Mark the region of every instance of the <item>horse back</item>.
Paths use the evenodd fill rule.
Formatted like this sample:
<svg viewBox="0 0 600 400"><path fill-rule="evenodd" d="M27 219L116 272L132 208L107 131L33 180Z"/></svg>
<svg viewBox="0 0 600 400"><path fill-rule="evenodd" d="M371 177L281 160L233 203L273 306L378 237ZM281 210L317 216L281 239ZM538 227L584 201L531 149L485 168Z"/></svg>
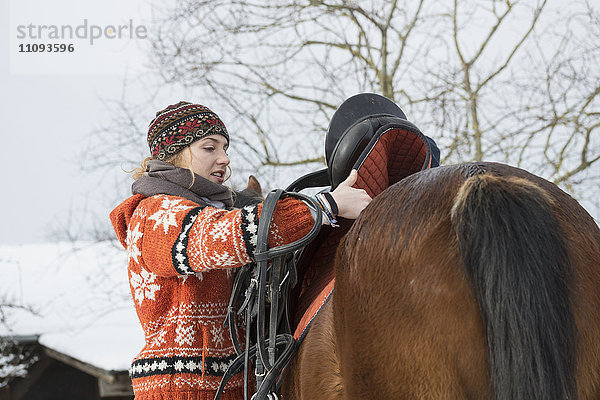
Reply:
<svg viewBox="0 0 600 400"><path fill-rule="evenodd" d="M552 184L525 171L499 164L481 163L430 169L410 176L377 196L352 227L340 245L336 261L336 286L332 304L336 353L339 357L339 368L346 398L491 399L527 397L528 389L506 392L498 382L520 385L535 384L518 379L534 379L540 385L552 385L554 374L544 381L545 350L557 347L555 360L561 382L554 396L586 399L599 398L600 392L600 232L594 221L574 200ZM464 198L465 182L471 182L478 175L499 177L501 182L521 180L531 186L531 196L540 195L552 221L541 227L545 213L531 226L526 224L531 217L527 207L501 208L488 225L478 220L476 230L460 232L457 227L457 206ZM527 257L527 246L534 246L540 255L550 251L548 240L537 236L535 224L542 230L555 230L566 259L557 263L558 272L544 290L538 290L535 277L543 273L545 263L532 258L524 267L508 257L512 273L501 262L494 273L505 286L503 290L482 295L482 287L498 284L486 274L493 268L480 262L479 275L474 275L465 261L465 238L487 234L490 240L502 235L503 242L496 246L497 258L503 258L505 250L517 248ZM519 362L532 371L523 378L503 378L515 365L509 363L498 369L491 365L504 359L497 355L506 350L508 361L520 353L515 343L490 335L503 318L493 314L505 303L504 315L521 314L522 308L511 304L513 300L526 305L528 301L539 302L538 309L549 321L535 321L535 307L520 322L528 326L520 327L517 317L508 331L519 330L524 347ZM528 226L513 236L494 232L503 224ZM519 269L530 265L534 273L524 282L519 282ZM473 249L474 243L467 240L475 258L488 257L487 248ZM470 202L466 207L486 207L483 203ZM555 305L552 310L544 310L545 300ZM543 343L537 347L526 347L531 340ZM542 390L536 398L551 398ZM517 201L529 191L510 197ZM551 327L551 333L546 335L544 323ZM469 226L470 221L462 221L463 226Z"/></svg>

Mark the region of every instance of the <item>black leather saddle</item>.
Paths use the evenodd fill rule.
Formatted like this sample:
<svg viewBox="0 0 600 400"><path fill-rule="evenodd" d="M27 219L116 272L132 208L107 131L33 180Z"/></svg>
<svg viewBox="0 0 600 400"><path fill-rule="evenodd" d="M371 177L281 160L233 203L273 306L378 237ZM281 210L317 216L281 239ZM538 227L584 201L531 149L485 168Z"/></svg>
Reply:
<svg viewBox="0 0 600 400"><path fill-rule="evenodd" d="M392 144L386 144L387 159L392 160L396 157L404 158L408 157L421 158L412 153L421 152L426 156L417 170L439 165L439 150L433 140L422 134L416 126L407 120L403 111L391 100L383 96L372 93L363 93L351 97L344 102L333 115L326 135L325 146L325 152L327 168L307 174L290 184L286 190L291 191L298 191L310 187L330 186L332 190L345 180L352 169L360 169L364 162L370 158L374 158L374 163L379 160L371 154L382 137L394 135ZM412 173L415 167L411 165ZM401 153L392 154L397 151ZM405 153L410 150L410 154Z"/></svg>

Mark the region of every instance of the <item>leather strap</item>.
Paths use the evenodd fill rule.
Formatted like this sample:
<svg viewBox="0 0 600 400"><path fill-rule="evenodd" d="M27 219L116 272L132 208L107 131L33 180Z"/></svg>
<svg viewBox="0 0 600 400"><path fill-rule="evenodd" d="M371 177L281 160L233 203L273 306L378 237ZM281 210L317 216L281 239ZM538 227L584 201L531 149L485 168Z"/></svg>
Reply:
<svg viewBox="0 0 600 400"><path fill-rule="evenodd" d="M248 376L249 362L255 359L255 372L257 387L257 392L252 396L252 400L262 400L273 397L276 391L277 379L294 354L295 344L291 331L287 310L289 288L296 284L297 279L296 270L297 253L313 240L319 233L322 222L322 212L316 212L315 223L307 235L295 242L269 249L268 242L270 227L278 200L284 197L294 197L304 201L315 210L319 210L319 206L313 198L300 193L286 192L279 188L269 193L264 201L259 221L256 250L254 256L256 263L243 267L237 272L225 322L229 327L231 338L238 355L225 374L214 398L219 399L223 392L227 382L244 367L244 399L248 400ZM241 350L235 331L236 315L246 312L246 345L244 351ZM256 344L250 346L250 334L253 318L256 318ZM236 313L236 308L245 287L245 298ZM267 305L267 299L270 305L267 338Z"/></svg>

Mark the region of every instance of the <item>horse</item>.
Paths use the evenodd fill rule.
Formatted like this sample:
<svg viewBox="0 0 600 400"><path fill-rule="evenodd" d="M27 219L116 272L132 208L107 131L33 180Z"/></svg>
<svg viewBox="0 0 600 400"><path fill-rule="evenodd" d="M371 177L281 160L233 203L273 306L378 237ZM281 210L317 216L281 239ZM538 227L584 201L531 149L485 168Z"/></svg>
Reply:
<svg viewBox="0 0 600 400"><path fill-rule="evenodd" d="M234 201L233 208L242 208L248 205L256 204L264 200L264 196L262 194L263 190L258 180L254 175L249 175L248 182L246 188L239 190L233 190Z"/></svg>
<svg viewBox="0 0 600 400"><path fill-rule="evenodd" d="M600 230L591 216L570 196L550 182L521 169L502 164L483 162L437 167L412 174L378 194L351 227L338 246L334 261L335 287L331 298L312 321L311 328L283 377L282 400L322 399L490 399L499 400L600 399Z"/></svg>

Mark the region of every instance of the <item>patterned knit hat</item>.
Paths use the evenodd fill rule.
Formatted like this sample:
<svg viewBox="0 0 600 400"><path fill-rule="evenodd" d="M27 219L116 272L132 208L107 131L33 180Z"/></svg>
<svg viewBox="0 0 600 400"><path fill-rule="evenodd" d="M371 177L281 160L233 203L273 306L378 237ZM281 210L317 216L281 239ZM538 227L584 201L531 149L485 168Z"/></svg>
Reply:
<svg viewBox="0 0 600 400"><path fill-rule="evenodd" d="M150 148L151 154L154 159L163 160L167 159L195 141L210 135L219 134L225 137L229 144L229 136L224 124L218 116L205 106L182 101L156 113L156 117L151 122L149 126L148 137L148 143Z"/></svg>

